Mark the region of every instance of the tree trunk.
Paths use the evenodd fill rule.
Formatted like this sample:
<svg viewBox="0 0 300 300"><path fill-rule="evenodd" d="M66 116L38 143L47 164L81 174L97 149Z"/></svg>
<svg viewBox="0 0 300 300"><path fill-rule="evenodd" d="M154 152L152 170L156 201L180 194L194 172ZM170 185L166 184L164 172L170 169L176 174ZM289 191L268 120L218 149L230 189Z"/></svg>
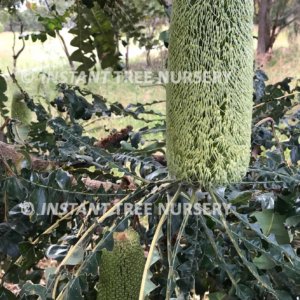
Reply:
<svg viewBox="0 0 300 300"><path fill-rule="evenodd" d="M272 49L271 40L271 12L272 0L260 0L259 3L259 15L258 34L257 57L257 63L261 66L265 64L267 60L270 53L271 47Z"/></svg>
<svg viewBox="0 0 300 300"><path fill-rule="evenodd" d="M150 52L151 54L151 49L148 49L146 53L146 62L147 68L150 68L151 66L151 57Z"/></svg>
<svg viewBox="0 0 300 300"><path fill-rule="evenodd" d="M56 30L56 33L61 41L63 48L64 51L69 63L69 65L72 71L76 70L75 69L74 63L71 59L71 56L68 49L64 38L61 34L59 30Z"/></svg>
<svg viewBox="0 0 300 300"><path fill-rule="evenodd" d="M127 35L126 41L127 45L126 46L125 63L125 66L126 70L129 70L129 50L130 44L129 46L130 40L128 36Z"/></svg>

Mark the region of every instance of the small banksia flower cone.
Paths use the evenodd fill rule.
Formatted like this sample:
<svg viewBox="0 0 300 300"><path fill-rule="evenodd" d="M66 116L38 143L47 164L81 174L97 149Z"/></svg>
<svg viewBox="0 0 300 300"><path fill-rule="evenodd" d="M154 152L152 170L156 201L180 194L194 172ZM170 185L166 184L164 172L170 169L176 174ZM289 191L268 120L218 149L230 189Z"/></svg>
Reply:
<svg viewBox="0 0 300 300"><path fill-rule="evenodd" d="M135 300L139 298L139 294L142 278L145 263L144 252L140 244L139 236L132 228L122 233L116 233L114 237L114 246L113 251L104 250L102 253L100 263L100 280L97 286L98 294L97 300Z"/></svg>
<svg viewBox="0 0 300 300"><path fill-rule="evenodd" d="M11 117L14 119L16 119L24 124L30 124L32 117L32 113L28 107L27 106L24 100L24 95L23 95L19 92L15 92L13 95L12 101L11 104Z"/></svg>
<svg viewBox="0 0 300 300"><path fill-rule="evenodd" d="M173 0L173 7L170 31L169 56L168 66L169 74L179 74L185 72L193 75L192 80L181 80L178 84L171 80L167 85L167 158L170 173L172 177L189 182L197 182L204 186L218 186L239 181L245 174L249 163L250 155L253 79L253 1L247 0Z"/></svg>

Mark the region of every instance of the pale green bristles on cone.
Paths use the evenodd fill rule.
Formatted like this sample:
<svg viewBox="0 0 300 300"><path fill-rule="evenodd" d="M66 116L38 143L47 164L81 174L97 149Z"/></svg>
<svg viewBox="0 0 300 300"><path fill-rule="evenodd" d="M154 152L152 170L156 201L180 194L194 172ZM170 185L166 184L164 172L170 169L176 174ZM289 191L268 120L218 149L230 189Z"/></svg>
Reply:
<svg viewBox="0 0 300 300"><path fill-rule="evenodd" d="M208 80L202 79L197 83L191 83L181 82L177 84L170 82L167 86L167 154L168 164L171 176L181 180L192 182L198 182L204 186L212 185L216 186L238 181L245 175L249 162L250 154L253 80L253 1L245 0L207 0L203 1L181 0L174 0L170 31L170 36L168 70L175 74L186 71L203 75L208 72ZM210 79L214 73L224 75L219 79L215 83Z"/></svg>
<svg viewBox="0 0 300 300"><path fill-rule="evenodd" d="M24 100L24 96L23 94L19 92L15 92L13 95L11 106L11 116L12 118L17 120L24 124L30 124L32 117L32 113L30 109L27 106Z"/></svg>
<svg viewBox="0 0 300 300"><path fill-rule="evenodd" d="M122 233L116 233L114 237L114 246L113 251L103 250L100 260L100 279L97 286L98 294L98 300L136 300L138 299L145 262L144 253L143 249L140 244L139 235L134 230L130 229Z"/></svg>

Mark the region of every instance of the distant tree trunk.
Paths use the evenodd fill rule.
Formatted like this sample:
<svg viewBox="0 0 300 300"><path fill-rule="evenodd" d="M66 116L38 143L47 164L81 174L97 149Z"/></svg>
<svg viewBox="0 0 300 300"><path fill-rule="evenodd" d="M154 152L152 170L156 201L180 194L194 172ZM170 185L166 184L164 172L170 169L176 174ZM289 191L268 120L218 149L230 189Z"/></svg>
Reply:
<svg viewBox="0 0 300 300"><path fill-rule="evenodd" d="M129 50L130 44L129 46L130 40L128 36L127 35L126 41L127 45L126 46L125 63L126 70L129 70Z"/></svg>
<svg viewBox="0 0 300 300"><path fill-rule="evenodd" d="M69 65L72 71L76 70L75 69L75 67L73 61L71 60L71 56L67 47L65 40L59 31L60 30L57 30L55 31L61 41L63 48L64 51L69 63Z"/></svg>
<svg viewBox="0 0 300 300"><path fill-rule="evenodd" d="M74 63L71 58L71 56L68 49L64 38L61 34L59 30L55 30L55 31L61 42L63 47L64 52L68 60L69 65L72 71L76 70L75 69ZM50 6L48 2L48 0L44 0L44 4L45 3L48 10L51 15L52 13L52 8L50 8ZM56 10L56 14L58 14L57 12Z"/></svg>
<svg viewBox="0 0 300 300"><path fill-rule="evenodd" d="M151 57L150 52L151 54L151 49L147 49L146 56L146 64L149 69L151 66Z"/></svg>
<svg viewBox="0 0 300 300"><path fill-rule="evenodd" d="M20 35L22 42L22 48L21 46L20 50L16 51L16 33L13 26L12 19L10 23L10 28L13 34L13 44L12 48L13 54L13 73L15 74L17 71L17 65L18 59L22 53L25 49L25 41L23 35L24 26L20 18L16 13L16 16L20 24Z"/></svg>
<svg viewBox="0 0 300 300"><path fill-rule="evenodd" d="M261 0L257 3L259 3L259 12L258 35L257 58L257 63L260 65L264 65L272 48L274 41L272 41L271 33L272 35L271 28L272 24L271 23L271 14L272 0Z"/></svg>

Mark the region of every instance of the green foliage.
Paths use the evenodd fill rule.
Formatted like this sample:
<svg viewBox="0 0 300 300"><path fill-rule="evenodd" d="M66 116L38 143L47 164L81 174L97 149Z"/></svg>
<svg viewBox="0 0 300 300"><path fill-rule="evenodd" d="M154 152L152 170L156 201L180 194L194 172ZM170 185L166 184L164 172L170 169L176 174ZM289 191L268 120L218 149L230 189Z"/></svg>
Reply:
<svg viewBox="0 0 300 300"><path fill-rule="evenodd" d="M133 1L128 1L126 5L131 13L129 17L127 13L126 19L127 18L133 19L135 25L129 31L127 27L121 26L121 30L125 33L127 37L131 38L132 37L138 42L140 47L145 47L146 50L151 50L155 46L159 45L159 41L156 37L157 31L162 23L164 18L166 15L163 9L162 5L160 5L158 1L149 1L147 2L139 0L135 0ZM122 23L124 24L125 19Z"/></svg>
<svg viewBox="0 0 300 300"><path fill-rule="evenodd" d="M112 102L92 92L64 84L59 84L56 98L51 103L51 113L40 104L39 97L32 97L22 90L22 101L35 116L28 126L26 143L20 143L16 149L23 158L15 165L9 160L3 163L2 146L0 142L0 256L3 273L0 299L97 299L98 287L102 300L105 289L122 292L120 300L133 292L129 299L137 298L144 259L141 246L148 252L150 246L155 245L146 270L143 294L149 299L188 298L209 293L209 299L293 299L300 295L300 280L299 237L300 223L299 208L300 158L299 87L288 78L274 85L266 85L267 76L261 71L257 71L254 80L255 87L250 165L244 179L217 189L199 190L197 186L170 179L166 162L157 160L157 150L163 155L166 151L165 140L149 138L149 134L166 131L164 116L151 107L158 102L140 103L126 106L118 102ZM116 34L129 32L130 36L139 40L144 29L135 26L141 21L137 7L144 4L138 1L127 3L125 7L132 14L133 26L125 22L126 17L113 1L81 1L79 9L86 12L76 25L75 40L81 64L87 62L87 71L97 59L92 53L99 46L98 54L105 66L116 64ZM99 148L85 130L86 123L109 118L114 122L116 116L133 118L144 122L143 128L135 128L122 143L111 143L109 148ZM164 224L158 211L160 203L166 205L172 201L177 207L191 203L215 205L232 204L227 214L199 214L195 207L194 216L184 212L168 215ZM33 39L43 39L59 30L63 22L62 13L55 16L43 16L40 20L46 29ZM5 78L0 75L0 110L2 116L8 116ZM122 208L122 204L134 204L139 208L151 204L152 213L135 214ZM135 227L134 240L125 246L116 236L126 235L131 227ZM59 267L42 270L40 262L45 257L58 261ZM107 204L109 211L90 212L88 204ZM43 213L44 206L64 204L59 216L52 211ZM237 102L245 96L244 85L235 84L234 89ZM18 284L21 290L17 297L8 290L11 283ZM52 163L46 168L37 168L36 159ZM178 116L190 115L190 101ZM129 270L130 280L123 280L123 268ZM176 53L180 56L183 49L192 54L191 43ZM243 161L238 159L236 169L245 168ZM237 72L234 78L243 82L245 78ZM180 144L188 136L184 132L179 137ZM218 125L214 119L208 126L214 129ZM88 187L87 180L91 180L98 185ZM168 37L166 32L161 38L168 44ZM190 142L195 143L194 128L192 132ZM194 171L197 167L194 162L189 168ZM227 162L222 168L227 172ZM237 7L236 16L241 13ZM216 64L213 56L211 62Z"/></svg>
<svg viewBox="0 0 300 300"><path fill-rule="evenodd" d="M7 117L9 111L8 110L6 104L7 106L7 103L8 99L6 95L7 89L7 84L5 78L1 75L1 71L0 73L0 114L3 118Z"/></svg>
<svg viewBox="0 0 300 300"><path fill-rule="evenodd" d="M70 44L78 49L72 53L71 60L81 63L77 70L79 72L87 72L95 66L97 62L96 57L93 51L96 50L99 59L102 65L102 68L113 67L117 66L119 54L117 52L117 44L114 33L113 26L109 18L103 9L96 3L91 9L84 6L78 5L77 8L76 26L69 31L75 36Z"/></svg>
<svg viewBox="0 0 300 300"><path fill-rule="evenodd" d="M159 44L159 40L156 37L156 25L151 26L153 22L165 15L161 5L155 2L154 3L137 0L133 1L120 1L98 0L96 1L72 1L64 3L49 4L45 3L39 6L29 2L27 4L27 10L20 12L16 9L17 5L17 1L6 1L2 6L8 8L10 13L13 27L18 26L16 30L19 30L20 21L24 26L24 30L36 31L24 36L27 41L30 37L33 42L38 41L43 42L47 40L47 36L56 37L68 22L71 20L76 24L68 31L74 36L70 44L77 49L70 56L67 52L69 63L75 62L77 74L82 72L89 76L90 71L100 64L101 69L110 68L119 71L123 69L119 47L121 41L125 46L128 39L132 39L142 47L146 47L147 50L151 50L154 46Z"/></svg>
<svg viewBox="0 0 300 300"><path fill-rule="evenodd" d="M121 57L119 50L119 42L122 41L123 45L126 45L128 39L132 38L142 46L150 49L160 42L152 35L147 35L146 29L150 28L150 24L145 23L146 18L153 20L158 17L163 17L163 11L161 6L154 3L146 3L139 1L87 1L82 4L77 3L74 9L77 14L75 22L76 26L69 31L75 36L70 44L79 49L72 53L71 60L81 63L76 71L88 73L97 63L95 51L103 69L111 67L115 70L122 70Z"/></svg>
<svg viewBox="0 0 300 300"><path fill-rule="evenodd" d="M1 164L0 187L2 207L7 202L7 221L0 224L1 232L1 251L4 263L9 263L4 278L4 282L20 284L22 297L39 294L42 298L60 298L97 299L98 271L100 267L100 283L108 279L101 271L101 262L107 256L116 261L116 255L112 256L113 236L118 235L131 225L136 227L142 243L147 247L151 241L160 217L157 210L159 203L167 203L178 187L178 182L167 180L166 168L151 157L157 146L143 145L142 141L133 139L132 150L122 148L102 149L94 147L94 140L85 135L80 122L89 111L90 118L127 114L139 118L148 107L141 104L128 108L116 103L111 104L100 96L73 86L59 85L60 96L52 102L59 111L61 117L52 119L28 94L24 101L37 115L38 123L31 123L28 143L22 148L36 156L58 162L60 167L45 171L34 171L25 155L21 173L9 162L16 176L8 176L6 167ZM211 203L232 203L228 216L195 214L187 219L187 214L181 213L172 215L171 223L161 233L145 287L145 293L149 299L165 298L166 290L175 298L175 293L187 298L194 293L202 295L209 290L211 299L221 299L229 294L239 299L289 299L299 294L299 257L294 247L299 239L299 195L300 171L298 165L298 148L294 143L298 138L299 88L293 88L289 79L274 85L265 86L266 76L260 70L255 77L255 92L254 124L252 132L252 158L248 173L242 182L230 185L223 189L196 192L196 204ZM120 214L90 214L86 212L76 213L79 205L86 206L85 202L110 204L112 210L116 209L115 198L124 203L133 203L141 207L144 203L153 204L153 215L134 216L129 212L121 210ZM81 179L87 177L117 184L125 175L132 177L137 189L132 190L120 185L116 188L90 190ZM45 286L40 285L41 273L32 269L45 254L50 258L58 260L62 265L55 273L49 271ZM75 201L75 209L66 220L51 213L42 215L43 205L63 203L71 210ZM193 197L190 185L183 184L176 205L191 203ZM30 216L22 214L22 201L31 201L34 210ZM258 123L267 117L274 119L275 133L271 122ZM141 274L140 264L134 264L135 271ZM122 281L126 288L131 287L132 281ZM2 287L1 295L10 295L9 291ZM143 135L148 131L143 128L135 132ZM170 265L168 258L169 250L174 257ZM287 137L278 141L275 136L283 134ZM120 259L118 267L125 262ZM119 248L116 243L113 251Z"/></svg>

